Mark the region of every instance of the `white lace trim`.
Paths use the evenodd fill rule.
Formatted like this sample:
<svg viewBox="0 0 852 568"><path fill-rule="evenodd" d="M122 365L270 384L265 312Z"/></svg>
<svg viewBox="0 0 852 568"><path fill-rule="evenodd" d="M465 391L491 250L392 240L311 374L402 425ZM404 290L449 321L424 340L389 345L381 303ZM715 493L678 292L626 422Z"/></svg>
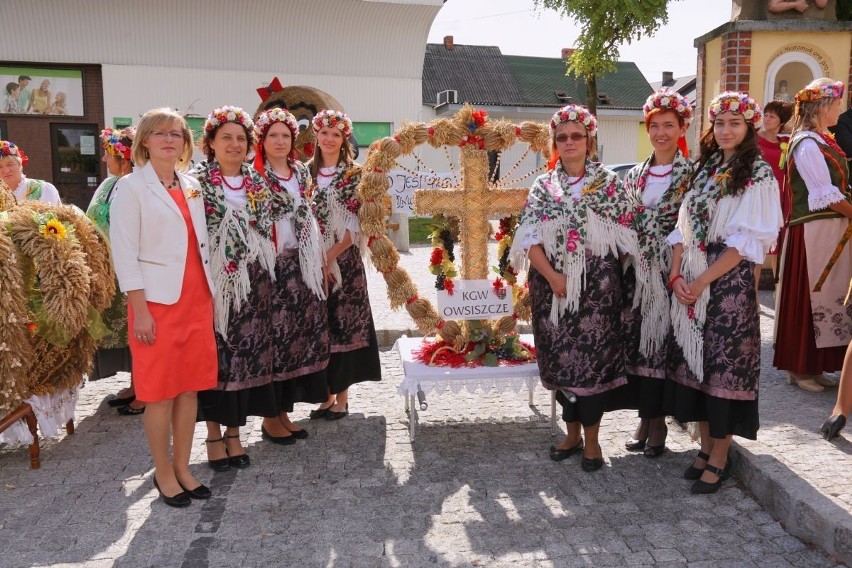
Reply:
<svg viewBox="0 0 852 568"><path fill-rule="evenodd" d="M843 195L834 185L830 185L808 190L808 206L810 212L821 210L827 208L831 205L845 200Z"/></svg>
<svg viewBox="0 0 852 568"><path fill-rule="evenodd" d="M78 399L78 389L75 388L67 391L39 396L34 395L23 401L31 405L38 422L39 433L44 437L56 437L61 435L67 422L75 417L76 406ZM24 420L20 420L0 434L0 443L13 446L24 445L29 445L33 443L33 438Z"/></svg>

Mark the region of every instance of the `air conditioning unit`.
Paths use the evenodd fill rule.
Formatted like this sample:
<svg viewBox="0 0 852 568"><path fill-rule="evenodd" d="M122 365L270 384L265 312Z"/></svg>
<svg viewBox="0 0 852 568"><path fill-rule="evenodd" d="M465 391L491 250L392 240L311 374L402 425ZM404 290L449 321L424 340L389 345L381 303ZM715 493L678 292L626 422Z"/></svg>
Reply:
<svg viewBox="0 0 852 568"><path fill-rule="evenodd" d="M458 104L458 90L443 90L445 91L438 92L436 96L436 108L448 104Z"/></svg>

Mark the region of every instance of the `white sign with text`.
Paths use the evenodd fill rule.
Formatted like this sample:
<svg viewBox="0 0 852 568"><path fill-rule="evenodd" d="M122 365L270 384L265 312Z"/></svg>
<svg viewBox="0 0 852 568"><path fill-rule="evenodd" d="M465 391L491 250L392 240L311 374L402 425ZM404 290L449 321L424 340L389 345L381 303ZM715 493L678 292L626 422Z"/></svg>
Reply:
<svg viewBox="0 0 852 568"><path fill-rule="evenodd" d="M458 184L458 179L454 173L441 173L419 172L410 173L400 168L388 172L389 186L388 193L391 197L393 214L404 214L410 217L414 215L414 206L413 202L414 192L419 189L452 188Z"/></svg>
<svg viewBox="0 0 852 568"><path fill-rule="evenodd" d="M491 280L481 279L483 280L462 280L454 281L454 288L452 296L445 290L437 290L438 309L440 316L447 320L486 320L499 319L513 313L513 305L512 290L508 285L496 291Z"/></svg>

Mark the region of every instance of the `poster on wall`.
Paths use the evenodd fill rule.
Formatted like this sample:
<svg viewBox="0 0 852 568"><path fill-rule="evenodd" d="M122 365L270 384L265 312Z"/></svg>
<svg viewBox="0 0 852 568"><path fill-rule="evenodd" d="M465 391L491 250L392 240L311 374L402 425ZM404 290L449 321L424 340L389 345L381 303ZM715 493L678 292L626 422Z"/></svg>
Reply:
<svg viewBox="0 0 852 568"><path fill-rule="evenodd" d="M78 69L61 69L16 67L0 66L0 87L2 91L0 99L0 114L68 116L84 116L82 71Z"/></svg>

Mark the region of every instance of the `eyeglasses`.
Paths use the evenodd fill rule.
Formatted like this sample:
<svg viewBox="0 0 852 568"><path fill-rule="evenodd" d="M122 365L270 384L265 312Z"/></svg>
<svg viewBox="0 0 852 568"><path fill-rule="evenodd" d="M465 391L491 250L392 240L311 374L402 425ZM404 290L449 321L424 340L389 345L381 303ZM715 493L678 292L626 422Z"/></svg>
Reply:
<svg viewBox="0 0 852 568"><path fill-rule="evenodd" d="M183 139L184 137L183 132L179 131L155 131L151 132L151 137L159 140L174 139Z"/></svg>
<svg viewBox="0 0 852 568"><path fill-rule="evenodd" d="M555 141L558 143L563 143L568 141L569 139L574 142L578 142L586 138L587 138L587 134L573 133L569 135L565 134L561 134L555 137Z"/></svg>

